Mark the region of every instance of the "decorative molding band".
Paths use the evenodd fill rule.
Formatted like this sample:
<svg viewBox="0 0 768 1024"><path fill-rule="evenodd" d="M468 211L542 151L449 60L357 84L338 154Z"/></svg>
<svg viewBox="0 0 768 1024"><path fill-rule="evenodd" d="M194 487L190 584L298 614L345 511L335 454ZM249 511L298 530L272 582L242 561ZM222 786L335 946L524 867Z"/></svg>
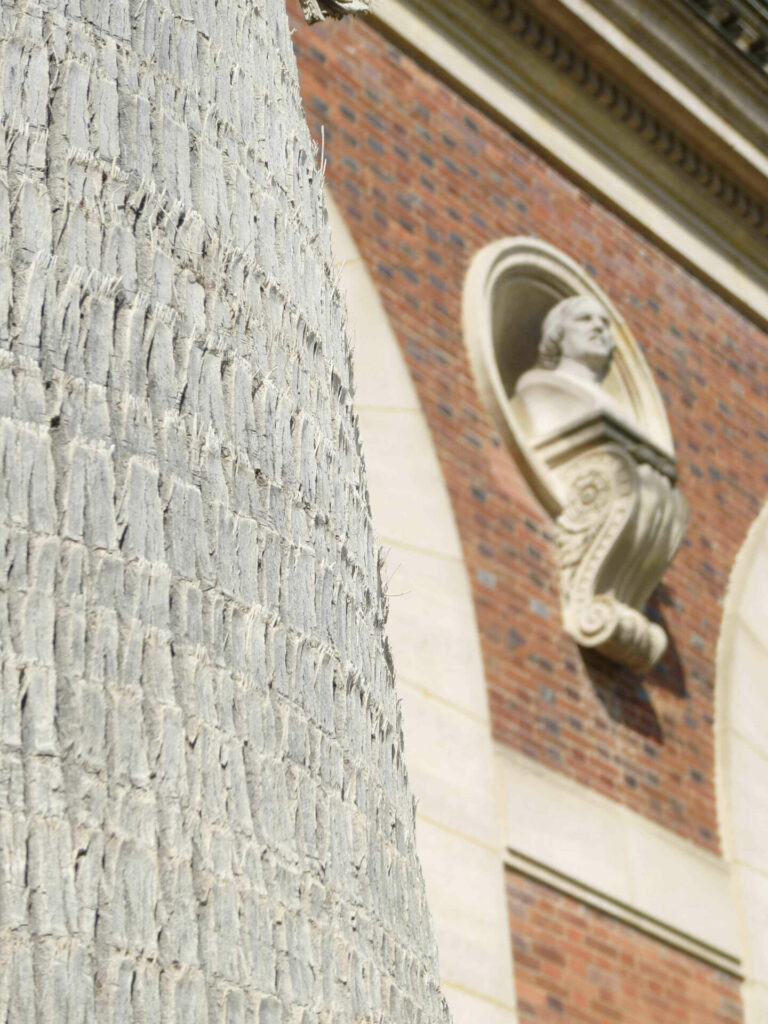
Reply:
<svg viewBox="0 0 768 1024"><path fill-rule="evenodd" d="M589 116L587 122L569 107L568 90L553 98L552 86L557 84L558 70L510 36L511 47L501 32L491 38L475 4L450 0L389 0L373 7L368 20L383 35L432 70L435 75L507 129L521 135L566 174L665 249L719 293L762 326L768 325L768 247L753 233L743 230L735 217L708 195L680 188L679 173L660 160L648 161L645 145L629 132L619 141L614 127L612 142L595 136L596 117ZM693 111L701 128L725 140L729 126L715 113L710 124ZM734 131L734 138L722 145L729 153L737 151L739 140L750 148L745 137ZM768 187L768 167L759 177ZM604 126L613 127L613 119L603 115Z"/></svg>
<svg viewBox="0 0 768 1024"><path fill-rule="evenodd" d="M764 6L760 6L753 0L677 0L684 6L690 9L702 18L723 38L737 50L752 64L763 72L768 73L768 11Z"/></svg>
<svg viewBox="0 0 768 1024"><path fill-rule="evenodd" d="M736 958L669 926L664 922L653 918L630 906L553 869L549 866L512 849L505 850L504 861L506 867L551 889L601 912L637 930L707 964L743 980L744 974L740 961Z"/></svg>
<svg viewBox="0 0 768 1024"><path fill-rule="evenodd" d="M472 0L472 4L482 9L541 57L553 65L597 104L640 138L664 160L689 178L692 183L705 190L732 215L737 216L751 232L763 239L768 237L768 207L753 196L742 186L685 139L659 115L611 76L586 58L569 40L559 34L517 0Z"/></svg>
<svg viewBox="0 0 768 1024"><path fill-rule="evenodd" d="M742 943L739 918L735 904L730 866L720 857L671 832L626 807L498 743L496 757L500 823L509 866L701 960L742 978Z"/></svg>

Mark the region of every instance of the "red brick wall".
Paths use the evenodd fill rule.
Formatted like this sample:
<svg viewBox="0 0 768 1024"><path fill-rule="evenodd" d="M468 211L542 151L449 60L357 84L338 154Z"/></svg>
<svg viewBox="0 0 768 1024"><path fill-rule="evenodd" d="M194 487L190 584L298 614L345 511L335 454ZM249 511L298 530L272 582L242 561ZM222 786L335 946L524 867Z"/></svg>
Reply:
<svg viewBox="0 0 768 1024"><path fill-rule="evenodd" d="M699 1024L740 1024L742 1019L739 984L734 978L628 926L528 878L507 871L508 906L514 945L515 976L520 1024Z"/></svg>
<svg viewBox="0 0 768 1024"><path fill-rule="evenodd" d="M488 118L362 22L329 23L308 29L297 14L295 36L308 118L317 139L323 126L328 180L378 287L419 392L451 496L474 593L496 738L709 848L718 849L713 778L714 661L723 592L734 556L768 489L766 403L768 339L708 287L549 164L520 139ZM564 250L592 272L628 321L645 352L665 400L679 452L680 485L693 507L686 543L652 602L671 637L670 650L661 664L643 681L596 660L587 662L561 629L555 547L550 523L495 434L474 388L461 331L461 292L471 255L489 241L515 234L539 236Z"/></svg>

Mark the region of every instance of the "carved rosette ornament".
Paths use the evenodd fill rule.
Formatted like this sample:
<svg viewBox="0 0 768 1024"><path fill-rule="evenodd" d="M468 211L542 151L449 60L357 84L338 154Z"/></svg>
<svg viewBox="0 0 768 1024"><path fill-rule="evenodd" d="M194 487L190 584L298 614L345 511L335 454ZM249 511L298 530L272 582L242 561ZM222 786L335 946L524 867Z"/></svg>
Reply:
<svg viewBox="0 0 768 1024"><path fill-rule="evenodd" d="M366 13L370 8L370 0L301 0L302 8L306 19L310 24L330 18L339 19L347 15Z"/></svg>
<svg viewBox="0 0 768 1024"><path fill-rule="evenodd" d="M471 268L465 293L465 323L478 381L500 428L536 492L554 518L561 573L561 592L564 629L581 645L639 672L649 670L665 652L668 637L661 626L644 615L644 606L680 546L688 523L688 504L676 486L674 451L663 405L640 349L608 300L575 264L551 247L533 240L511 239L482 250ZM470 321L470 308L482 302L479 325Z"/></svg>

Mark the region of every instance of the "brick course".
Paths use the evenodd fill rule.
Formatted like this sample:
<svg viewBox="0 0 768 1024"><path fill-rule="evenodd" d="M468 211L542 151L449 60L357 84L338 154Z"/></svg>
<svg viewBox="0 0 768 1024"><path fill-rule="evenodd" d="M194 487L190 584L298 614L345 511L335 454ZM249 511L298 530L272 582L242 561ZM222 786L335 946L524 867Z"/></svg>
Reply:
<svg viewBox="0 0 768 1024"><path fill-rule="evenodd" d="M520 1024L662 1024L740 1024L742 1018L738 980L659 941L516 872L507 871L508 910L514 945L515 973Z"/></svg>
<svg viewBox="0 0 768 1024"><path fill-rule="evenodd" d="M768 427L764 413L768 374L768 340L763 332L635 228L567 178L519 138L481 112L365 24L329 24L309 30L294 17L303 92L311 130L324 149L329 183L378 287L418 389L452 499L474 595L496 739L621 802L704 847L717 851L713 739L715 652L724 590L733 559L768 490ZM594 657L586 658L562 631L555 547L551 525L494 432L474 386L461 331L461 293L468 262L480 247L502 236L535 235L563 249L589 270L623 313L644 350L666 404L679 455L680 484L693 513L685 543L650 605L670 635L670 650L653 672L641 680Z"/></svg>

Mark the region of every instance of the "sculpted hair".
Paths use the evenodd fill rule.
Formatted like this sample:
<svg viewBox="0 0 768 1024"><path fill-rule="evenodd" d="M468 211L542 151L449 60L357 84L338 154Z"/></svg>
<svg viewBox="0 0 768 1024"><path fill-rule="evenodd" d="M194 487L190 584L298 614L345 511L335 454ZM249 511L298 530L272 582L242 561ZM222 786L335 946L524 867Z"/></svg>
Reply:
<svg viewBox="0 0 768 1024"><path fill-rule="evenodd" d="M583 295L575 295L560 301L548 312L542 324L538 353L537 365L542 368L549 369L555 369L559 364L561 357L561 343L564 335L566 322L571 311L584 297Z"/></svg>

